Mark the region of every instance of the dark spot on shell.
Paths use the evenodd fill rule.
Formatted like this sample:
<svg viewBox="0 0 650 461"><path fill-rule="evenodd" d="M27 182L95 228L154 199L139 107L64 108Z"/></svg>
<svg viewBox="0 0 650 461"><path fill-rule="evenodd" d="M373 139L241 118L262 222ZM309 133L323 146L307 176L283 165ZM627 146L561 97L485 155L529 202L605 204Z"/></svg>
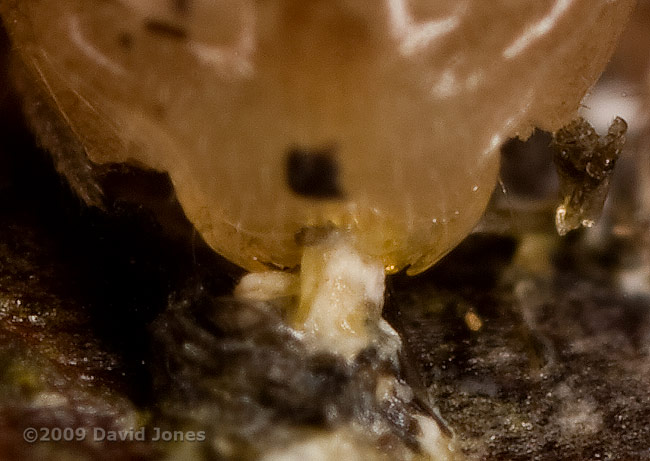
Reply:
<svg viewBox="0 0 650 461"><path fill-rule="evenodd" d="M287 182L292 191L297 194L306 197L318 199L329 199L342 198L343 194L339 182L339 167L335 155L336 147L316 148L308 148L294 147L288 150L286 164Z"/></svg>
<svg viewBox="0 0 650 461"><path fill-rule="evenodd" d="M188 36L187 30L181 26L171 23L155 19L149 19L145 21L144 26L147 32L170 39L177 40L185 40Z"/></svg>
<svg viewBox="0 0 650 461"><path fill-rule="evenodd" d="M133 36L129 33L127 32L123 32L118 35L117 40L119 47L126 51L130 50L132 48L134 39L133 40Z"/></svg>
<svg viewBox="0 0 650 461"><path fill-rule="evenodd" d="M167 110L165 105L162 103L154 103L152 108L153 112L153 114L156 120L160 121L164 120L167 114Z"/></svg>

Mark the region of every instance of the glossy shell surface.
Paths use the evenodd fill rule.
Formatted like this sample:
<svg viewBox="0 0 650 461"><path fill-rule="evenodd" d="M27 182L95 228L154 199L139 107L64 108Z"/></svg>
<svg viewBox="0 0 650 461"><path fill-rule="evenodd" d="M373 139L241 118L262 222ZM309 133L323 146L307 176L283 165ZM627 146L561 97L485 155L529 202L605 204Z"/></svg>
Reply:
<svg viewBox="0 0 650 461"><path fill-rule="evenodd" d="M410 274L425 270L470 232L485 208L497 178L500 144L510 136L527 134L534 126L552 130L571 120L583 95L603 70L634 0L376 0L25 0L4 0L0 7L16 51L84 146L93 163L132 162L169 173L186 214L210 246L247 270L297 267L306 238L334 228L346 234L361 253L381 259L388 271L409 267Z"/></svg>

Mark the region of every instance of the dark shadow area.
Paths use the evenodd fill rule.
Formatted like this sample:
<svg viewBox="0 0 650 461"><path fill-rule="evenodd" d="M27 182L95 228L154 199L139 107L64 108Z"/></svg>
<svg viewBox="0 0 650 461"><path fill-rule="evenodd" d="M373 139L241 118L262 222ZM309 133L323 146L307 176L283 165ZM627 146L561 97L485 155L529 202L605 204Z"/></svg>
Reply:
<svg viewBox="0 0 650 461"><path fill-rule="evenodd" d="M148 368L150 349L148 325L167 305L169 296L189 277L205 278L225 292L229 290L240 271L224 261L208 248L184 217L167 176L134 168L110 166L97 169L97 178L106 194L106 209L87 207L71 190L63 178L56 172L50 156L38 147L20 108L20 98L11 89L8 72L7 39L3 34L0 38L0 168L0 220L6 229L4 243L10 246L3 256L2 266L8 269L13 263L11 257L25 257L38 273L40 261L54 262L54 275L49 279L36 275L42 283L30 286L31 293L20 292L24 296L38 297L37 289L65 299L75 298L65 307L73 317L76 309L85 320L82 326L91 330L75 332L83 339L100 340L102 350L118 357L119 366L106 375L114 380L123 382L120 387L138 404L151 404L152 391ZM38 315L47 316L48 306L43 305ZM160 220L173 221L174 225L162 226ZM60 346L75 348L80 345L73 343ZM154 203L163 203L164 207L146 206ZM55 336L56 330L47 333Z"/></svg>

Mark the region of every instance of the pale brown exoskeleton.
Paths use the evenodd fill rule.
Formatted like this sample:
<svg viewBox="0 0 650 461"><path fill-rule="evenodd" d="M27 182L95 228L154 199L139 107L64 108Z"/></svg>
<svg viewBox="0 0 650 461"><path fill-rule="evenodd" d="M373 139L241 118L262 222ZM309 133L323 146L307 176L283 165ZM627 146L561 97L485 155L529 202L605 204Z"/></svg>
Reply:
<svg viewBox="0 0 650 461"><path fill-rule="evenodd" d="M252 271L299 266L306 232L334 229L347 235L348 242L360 253L381 262L389 273L407 267L410 274L421 272L445 254L471 230L483 212L497 178L500 144L510 136L527 134L534 127L555 130L571 120L583 95L603 70L634 0L546 0L542 1L424 0L188 0L4 0L0 8L17 55L94 163L131 162L169 173L184 211L208 244L228 259Z"/></svg>

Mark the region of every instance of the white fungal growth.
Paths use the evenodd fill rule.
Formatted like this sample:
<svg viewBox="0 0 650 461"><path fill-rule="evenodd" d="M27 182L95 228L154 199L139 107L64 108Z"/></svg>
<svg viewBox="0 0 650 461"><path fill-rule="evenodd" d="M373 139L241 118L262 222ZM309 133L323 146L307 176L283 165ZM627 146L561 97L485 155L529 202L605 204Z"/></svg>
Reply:
<svg viewBox="0 0 650 461"><path fill-rule="evenodd" d="M235 290L234 295L240 298L259 301L270 300L285 297L298 295L299 291L299 281L297 275L276 271L278 272L255 272L245 275L240 281Z"/></svg>
<svg viewBox="0 0 650 461"><path fill-rule="evenodd" d="M384 291L384 268L381 262L364 259L348 245L335 239L334 243L326 242L315 247L305 249L301 270L301 306L298 315L301 319L302 327L314 348L333 351L351 360L370 343L376 333L374 329L381 316Z"/></svg>
<svg viewBox="0 0 650 461"><path fill-rule="evenodd" d="M379 353L393 360L401 345L398 334L380 317L383 304L385 271L380 261L369 259L357 253L344 238L334 235L322 242L306 249L303 255L300 276L278 272L252 273L243 277L235 290L235 295L243 299L268 300L292 296L299 297L297 311L289 314L293 326L303 333L306 345L314 352L326 351L335 353L349 360L353 360L361 350L373 344L380 349Z"/></svg>

